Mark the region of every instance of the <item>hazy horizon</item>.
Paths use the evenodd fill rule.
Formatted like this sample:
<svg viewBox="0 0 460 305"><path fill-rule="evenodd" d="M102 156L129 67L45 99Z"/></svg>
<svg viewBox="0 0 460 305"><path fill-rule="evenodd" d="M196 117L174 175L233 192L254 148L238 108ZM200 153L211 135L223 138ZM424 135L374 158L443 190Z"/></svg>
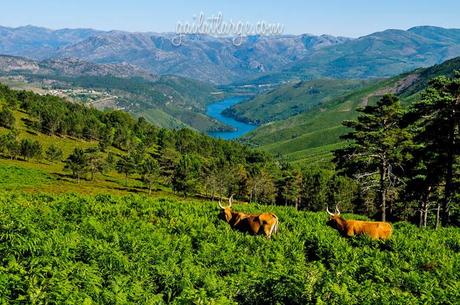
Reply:
<svg viewBox="0 0 460 305"><path fill-rule="evenodd" d="M460 3L452 0L441 0L435 3L425 0L419 1L411 0L402 2L395 0L378 3L355 0L345 2L337 0L321 1L310 1L292 0L288 2L264 1L258 0L247 3L242 0L236 0L231 2L202 0L192 2L181 0L171 0L167 2L139 0L128 3L108 0L94 1L84 0L63 2L55 0L47 0L38 2L30 0L4 2L1 26L16 27L30 25L52 29L73 28L88 28L106 31L115 30L131 32L155 32L159 33L174 32L178 22L193 22L193 17L203 12L207 17L222 12L225 22L229 20L247 22L254 24L260 21L284 24L284 34L290 35L307 34L319 35L324 34L354 38L389 29L401 29L406 30L412 27L426 25L448 28L460 28L460 21L457 16L460 9Z"/></svg>
<svg viewBox="0 0 460 305"><path fill-rule="evenodd" d="M28 24L17 26L7 26L0 23L0 27L4 27L13 29L24 28L28 27L41 28L53 31L64 30L85 30L89 29L94 30L105 32L118 31L116 32L139 33L146 33L169 34L175 34L174 31L165 32L153 31L131 31L119 29L101 29L90 27L69 27L53 28L40 25L32 24ZM369 35L378 32L389 30L401 30L406 31L412 28L417 27L436 27L448 29L460 29L460 27L444 27L433 25L425 24L423 25L417 25L407 28L387 28L380 31L372 32L367 33L361 36L355 37L339 35L335 35L328 33L320 33L322 34L303 32L305 33L284 33L280 35L283 36L309 35L321 36L322 35L330 35L338 37L353 38L357 38ZM208 36L214 36L213 34ZM209 35L207 34L201 34L204 35Z"/></svg>

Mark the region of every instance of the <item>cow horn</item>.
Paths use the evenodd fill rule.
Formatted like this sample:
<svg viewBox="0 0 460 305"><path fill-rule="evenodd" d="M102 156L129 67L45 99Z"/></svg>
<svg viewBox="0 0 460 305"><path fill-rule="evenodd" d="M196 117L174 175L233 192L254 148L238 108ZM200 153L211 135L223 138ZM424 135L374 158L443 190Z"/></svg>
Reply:
<svg viewBox="0 0 460 305"><path fill-rule="evenodd" d="M229 198L229 207L228 205L229 209L231 207L233 202L233 198L234 194L232 194Z"/></svg>
<svg viewBox="0 0 460 305"><path fill-rule="evenodd" d="M219 199L218 204L221 209L225 209L226 208L222 206L222 202L221 199Z"/></svg>
<svg viewBox="0 0 460 305"><path fill-rule="evenodd" d="M333 216L334 214L329 211L327 206L326 210L329 215Z"/></svg>
<svg viewBox="0 0 460 305"><path fill-rule="evenodd" d="M340 212L338 208L338 205L336 205L336 209L337 215L340 215Z"/></svg>

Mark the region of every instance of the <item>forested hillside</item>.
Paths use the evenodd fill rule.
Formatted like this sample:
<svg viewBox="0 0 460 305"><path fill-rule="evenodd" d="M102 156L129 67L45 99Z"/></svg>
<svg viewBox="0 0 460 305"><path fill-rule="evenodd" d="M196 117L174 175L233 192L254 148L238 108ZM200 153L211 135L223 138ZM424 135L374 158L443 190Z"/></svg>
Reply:
<svg viewBox="0 0 460 305"><path fill-rule="evenodd" d="M214 139L188 129L169 130L156 127L142 118L135 119L123 111L101 111L52 96L43 96L25 91L14 91L3 85L0 89L0 150L3 175L7 175L2 187L9 189L61 192L72 190L89 193L112 192L175 193L182 196L203 196L213 199L234 195L239 200L249 202L259 202L294 206L299 209L319 211L330 205L339 205L346 210L365 214L372 217L379 218L385 215L391 220L408 220L423 225L439 225L443 216L443 225L459 223L460 217L455 189L458 182L458 151L452 151L450 163L445 150L456 146L447 142L441 145L444 149L429 158L409 145L401 146L404 157L390 160L396 168L405 170L392 172L399 180L391 180L391 188L386 188L392 195L387 199L388 205L383 208L377 199L379 188L370 188L354 177L354 172L327 170L308 166L300 167L264 152L238 143ZM424 190L415 188L411 196L402 196L409 191L406 186L412 185L412 169L420 175L429 175L428 170L446 171L447 165L451 165L451 175L438 175L438 180L430 179L429 203L439 208L436 215L432 209L421 209L418 197L424 195ZM407 140L415 141L424 129L415 126L420 122L408 119L394 123L398 130L411 135ZM25 183L19 176L29 173L37 178L37 183ZM338 169L346 170L347 166L355 166L337 160ZM378 180L369 163L370 175L364 174L373 181ZM418 162L424 162L425 170L418 168ZM391 146L399 150L400 144L395 142ZM452 200L449 211L445 200ZM366 151L372 151L374 147L361 147ZM450 176L449 188L443 185ZM423 137L419 141L418 145L424 145ZM420 220L421 215L427 215L424 221ZM374 143L378 148L384 144ZM445 193L435 197L436 192Z"/></svg>
<svg viewBox="0 0 460 305"><path fill-rule="evenodd" d="M342 125L342 121L356 118L358 114L357 109L375 103L385 94L390 93L398 95L401 99L402 104L408 106L417 99L422 91L427 87L429 80L442 75L453 76L455 70L460 70L460 58L456 58L426 69L420 69L388 79L379 81L347 94L319 101L315 107L305 112L287 119L273 122L263 125L246 136L247 142L258 145L263 149L275 154L281 154L289 160L304 164L319 163L323 164L329 162L332 156L331 151L343 145L340 136L345 134L347 129ZM283 104L295 103L297 101L308 101L310 97L309 93L305 93L291 100L289 94L280 95L273 107L283 107ZM274 92L289 92L291 86L284 86ZM261 100L268 100L271 93L257 97ZM250 111L257 113L263 113L262 108L256 107Z"/></svg>
<svg viewBox="0 0 460 305"><path fill-rule="evenodd" d="M230 128L205 115L206 105L211 102L223 97L223 93L217 93L218 89L213 85L199 81L182 77L170 75L155 75L141 68L128 64L96 64L70 58L41 61L36 61L19 57L0 55L0 74L2 81L18 88L29 88L41 93L57 94L70 100L85 103L102 110L107 109L121 109L137 116L141 116L161 127L170 128L182 128L187 127L202 131L213 131Z"/></svg>
<svg viewBox="0 0 460 305"><path fill-rule="evenodd" d="M325 104L335 99L344 95L355 91L371 83L371 81L355 80L319 79L320 80L302 81L295 82L292 84L279 86L267 92L262 93L247 101L238 104L226 110L224 114L228 116L235 117L237 120L260 124L287 119L298 114L310 111L318 104Z"/></svg>

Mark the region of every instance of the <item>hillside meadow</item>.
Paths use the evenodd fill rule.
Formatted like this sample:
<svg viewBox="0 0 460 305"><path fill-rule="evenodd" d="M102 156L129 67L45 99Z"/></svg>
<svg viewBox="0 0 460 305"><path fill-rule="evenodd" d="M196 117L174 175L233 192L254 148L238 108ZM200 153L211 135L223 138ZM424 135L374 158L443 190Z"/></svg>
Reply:
<svg viewBox="0 0 460 305"><path fill-rule="evenodd" d="M12 191L0 193L0 304L346 304L460 304L460 228L421 229L404 222L394 224L394 235L388 241L374 241L364 237L347 239L326 225L327 216L325 212L301 212L289 207L235 204L234 210L247 212L274 211L280 219L280 232L270 240L260 236L253 236L235 231L218 218L219 210L215 202L173 198L168 196L152 198L135 195L126 196L29 193ZM346 218L364 218L345 213Z"/></svg>

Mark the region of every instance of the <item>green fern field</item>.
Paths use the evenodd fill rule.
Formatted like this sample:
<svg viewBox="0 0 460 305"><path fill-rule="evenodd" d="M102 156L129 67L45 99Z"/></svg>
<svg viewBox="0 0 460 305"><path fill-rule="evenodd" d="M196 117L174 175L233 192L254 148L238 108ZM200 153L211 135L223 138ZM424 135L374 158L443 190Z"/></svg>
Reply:
<svg viewBox="0 0 460 305"><path fill-rule="evenodd" d="M224 222L219 220L217 204L212 202L165 197L154 198L132 195L122 197L107 195L88 196L72 194L54 195L11 192L0 194L0 304L374 304L460 304L460 228L424 230L406 223L394 223L394 234L389 241L374 241L364 237L346 239L326 225L327 213L299 212L292 208L236 204L235 211L273 211L280 218L280 231L271 240L234 231ZM345 214L346 218L359 217Z"/></svg>

